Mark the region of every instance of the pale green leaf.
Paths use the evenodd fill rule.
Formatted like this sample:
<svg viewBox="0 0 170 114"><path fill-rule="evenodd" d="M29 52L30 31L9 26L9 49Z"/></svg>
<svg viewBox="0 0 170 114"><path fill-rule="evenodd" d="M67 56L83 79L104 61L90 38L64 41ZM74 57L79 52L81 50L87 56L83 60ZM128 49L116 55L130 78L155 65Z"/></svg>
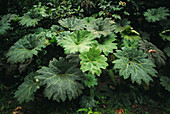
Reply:
<svg viewBox="0 0 170 114"><path fill-rule="evenodd" d="M99 77L101 73L101 69L106 69L106 68L108 65L106 61L107 61L107 59L104 55L100 55L101 53L102 52L98 49L92 48L89 49L91 50L81 53L79 56L82 61L81 62L80 61L81 65L80 69L84 72L88 71L94 75L97 74Z"/></svg>

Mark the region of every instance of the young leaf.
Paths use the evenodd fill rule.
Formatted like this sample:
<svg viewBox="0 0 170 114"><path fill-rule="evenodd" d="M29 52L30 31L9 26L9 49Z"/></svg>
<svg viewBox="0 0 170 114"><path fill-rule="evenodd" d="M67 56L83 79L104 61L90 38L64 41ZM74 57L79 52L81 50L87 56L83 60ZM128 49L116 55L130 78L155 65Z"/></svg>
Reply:
<svg viewBox="0 0 170 114"><path fill-rule="evenodd" d="M156 76L157 71L152 67L156 67L155 66L149 59L146 59L147 55L148 54L144 54L141 50L137 50L136 48L122 48L122 50L117 50L117 54L116 52L115 55L118 59L112 62L115 63L114 69L120 69L119 72L120 75L124 77L124 79L131 77L131 80L133 83L136 82L140 85L142 81L142 79L145 83L149 84L149 81L152 81L152 78L149 76Z"/></svg>
<svg viewBox="0 0 170 114"><path fill-rule="evenodd" d="M97 77L96 79L95 76L89 73L87 74L85 74L86 79L83 81L87 87L91 88L92 87L93 87L98 84L97 80L98 81Z"/></svg>
<svg viewBox="0 0 170 114"><path fill-rule="evenodd" d="M166 77L167 76L163 76L161 77L160 78L160 82L161 80L160 84L165 87L166 90L170 91L170 78Z"/></svg>
<svg viewBox="0 0 170 114"><path fill-rule="evenodd" d="M46 47L46 42L47 40L45 38L45 34L40 34L38 35L34 34L30 34L26 36L22 39L21 39L14 44L10 49L8 53L7 52L6 57L8 57L8 60L7 61L13 64L16 63L21 63L25 62L28 58L29 59L33 57L33 55L37 55L40 50L45 47Z"/></svg>
<svg viewBox="0 0 170 114"><path fill-rule="evenodd" d="M97 74L99 77L101 73L101 69L106 69L106 68L108 65L106 61L107 61L107 59L104 55L100 55L101 53L102 52L98 49L92 48L89 49L91 50L81 53L79 56L82 61L79 63L81 63L81 67L80 70L81 68L83 72L89 71L90 72L94 75Z"/></svg>
<svg viewBox="0 0 170 114"><path fill-rule="evenodd" d="M110 53L113 53L113 49L117 49L117 45L116 47L117 43L113 43L116 39L115 40L116 35L114 34L110 34L112 35L109 35L105 37L100 38L99 40L101 40L98 45L97 47L100 51L104 51L103 52L106 56Z"/></svg>
<svg viewBox="0 0 170 114"><path fill-rule="evenodd" d="M60 20L59 19L59 24L64 27L69 29L70 30L79 30L85 28L85 24L84 20L79 19L72 17L73 18L68 18Z"/></svg>
<svg viewBox="0 0 170 114"><path fill-rule="evenodd" d="M36 90L39 89L40 84L36 81L35 80L34 78L36 74L34 73L30 73L30 74L26 76L23 83L19 86L17 92L16 90L15 94L14 98L15 96L20 103L25 102L23 101L29 102L29 101L34 99L34 92L38 91Z"/></svg>
<svg viewBox="0 0 170 114"><path fill-rule="evenodd" d="M60 102L60 98L63 102L66 100L67 96L69 100L73 100L72 99L77 97L78 96L82 93L83 86L78 82L83 79L82 75L83 76L82 72L77 68L71 64L67 63L63 58L61 58L58 60L54 58L52 61L51 60L48 67L43 67L39 70L37 72L41 75L36 76L35 78L36 78L43 82L43 84L46 84L46 87L44 92L45 96L49 98L53 98L53 100L58 100L56 101Z"/></svg>
<svg viewBox="0 0 170 114"><path fill-rule="evenodd" d="M80 53L86 51L88 51L91 47L96 45L97 43L97 41L93 39L97 38L96 37L94 34L88 31L84 30L80 30L80 31L77 30L75 31L71 34L64 37L63 38L62 40L59 40L59 44L64 47L65 52L67 53L71 53L80 52Z"/></svg>

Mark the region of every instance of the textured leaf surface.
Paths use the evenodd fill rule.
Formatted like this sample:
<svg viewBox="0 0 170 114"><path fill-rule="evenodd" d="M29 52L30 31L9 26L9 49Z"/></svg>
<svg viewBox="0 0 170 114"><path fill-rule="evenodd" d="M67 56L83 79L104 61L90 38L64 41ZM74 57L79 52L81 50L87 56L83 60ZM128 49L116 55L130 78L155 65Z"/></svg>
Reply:
<svg viewBox="0 0 170 114"><path fill-rule="evenodd" d="M162 76L160 79L161 83L160 81L160 84L165 87L166 90L170 91L170 78L166 77L167 76Z"/></svg>
<svg viewBox="0 0 170 114"><path fill-rule="evenodd" d="M59 19L59 24L64 27L69 29L70 30L79 30L85 28L85 24L84 20L79 19L72 17L73 18L68 18L60 20Z"/></svg>
<svg viewBox="0 0 170 114"><path fill-rule="evenodd" d="M75 31L71 34L64 37L63 38L62 40L59 40L59 44L64 47L65 52L67 53L71 53L80 52L80 53L86 51L90 50L88 49L90 48L96 44L97 44L97 41L93 39L95 39L96 38L94 34L90 32L85 30L83 30L77 31L79 30Z"/></svg>
<svg viewBox="0 0 170 114"><path fill-rule="evenodd" d="M39 50L40 50L45 47L46 47L46 42L45 35L43 34L37 34L39 35L34 34L30 34L26 36L22 39L21 39L14 44L10 49L8 53L5 55L9 58L8 59L7 61L13 64L14 63L20 63L18 62L22 63L26 61L26 60L31 58L34 56L32 55L37 55Z"/></svg>
<svg viewBox="0 0 170 114"><path fill-rule="evenodd" d="M40 75L39 74L36 78L43 82L43 84L46 84L46 87L44 92L45 96L49 98L53 98L53 100L57 100L59 103L60 99L64 102L68 96L69 101L70 99L71 101L74 97L75 98L81 94L82 92L83 87L79 81L83 79L82 77L83 75L81 71L82 70L80 70L71 64L66 63L66 62L64 59L60 58L58 62L58 60L54 58L52 61L51 60L48 67L43 67L39 70L37 71Z"/></svg>
<svg viewBox="0 0 170 114"><path fill-rule="evenodd" d="M113 25L114 21L108 18L102 19L104 18L101 18L93 20L90 24L87 25L87 30L93 32L96 36L100 37L102 35L106 36L107 35L111 34L113 30Z"/></svg>
<svg viewBox="0 0 170 114"><path fill-rule="evenodd" d="M116 47L117 43L113 43L116 39L115 40L116 35L112 34L110 35L109 35L105 37L98 39L101 40L101 44L100 41L97 47L100 51L104 51L103 52L106 56L110 53L113 53L113 49L117 49L117 45Z"/></svg>
<svg viewBox="0 0 170 114"><path fill-rule="evenodd" d="M124 79L131 77L131 80L133 83L136 82L140 85L142 81L142 79L145 83L149 84L149 81L152 81L152 78L149 76L156 76L157 71L152 67L156 67L155 66L149 59L146 59L147 55L148 54L144 54L141 50L137 51L139 50L132 48L122 48L122 50L117 50L117 54L116 52L115 55L118 59L112 62L115 63L114 69L120 69L119 72L120 75L124 77Z"/></svg>
<svg viewBox="0 0 170 114"><path fill-rule="evenodd" d="M95 76L89 73L87 74L85 74L86 79L84 81L85 85L90 88L93 87L98 84L98 80L99 79L95 78Z"/></svg>
<svg viewBox="0 0 170 114"><path fill-rule="evenodd" d="M80 62L81 64L81 68L83 72L89 71L90 72L94 75L95 74L97 74L99 77L101 73L101 69L106 69L106 68L108 65L106 61L107 61L107 59L104 55L100 55L101 53L102 52L98 49L92 48L89 49L91 50L81 53L79 56L82 61Z"/></svg>
<svg viewBox="0 0 170 114"><path fill-rule="evenodd" d="M39 83L35 81L34 76L35 78L35 74L34 73L30 73L30 74L26 76L23 83L19 86L17 92L16 90L15 94L14 98L15 96L20 103L25 102L23 101L29 102L29 101L34 99L34 92L38 91L36 90L39 89Z"/></svg>

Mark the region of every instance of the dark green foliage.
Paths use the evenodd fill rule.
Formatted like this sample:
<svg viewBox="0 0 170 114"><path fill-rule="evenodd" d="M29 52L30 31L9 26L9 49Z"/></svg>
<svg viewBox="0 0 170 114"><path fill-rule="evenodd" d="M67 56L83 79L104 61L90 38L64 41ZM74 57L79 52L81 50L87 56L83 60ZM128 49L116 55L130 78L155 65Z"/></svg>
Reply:
<svg viewBox="0 0 170 114"><path fill-rule="evenodd" d="M26 76L23 83L19 86L17 92L16 90L15 94L14 98L15 96L20 103L21 103L25 101L28 102L31 100L34 100L34 92L38 91L36 90L40 88L40 85L39 80L38 80L34 78L37 74L33 73L30 73L30 74Z"/></svg>
<svg viewBox="0 0 170 114"><path fill-rule="evenodd" d="M81 94L82 92L83 87L80 82L78 81L83 79L83 75L80 70L73 65L72 64L68 64L63 58L61 58L58 60L54 58L52 61L51 60L48 67L43 67L39 70L37 72L41 75L36 76L35 78L40 80L46 87L44 91L45 96L49 98L49 99L53 98L52 99L57 101L60 102L60 99L64 102L68 96L69 101L70 99L71 101L74 97L75 98Z"/></svg>
<svg viewBox="0 0 170 114"><path fill-rule="evenodd" d="M152 43L147 41L148 40L140 40L139 43L139 49L143 50L145 54L146 53L148 55L148 59L149 59L154 63L159 66L165 65L166 61L165 63L166 59L166 57L163 52L159 49L153 44ZM157 52L151 52L151 50L155 50Z"/></svg>
<svg viewBox="0 0 170 114"><path fill-rule="evenodd" d="M87 25L87 30L93 32L96 36L100 37L102 35L106 36L107 35L111 34L113 30L113 25L114 21L109 18L104 18L106 19L100 18L98 19L92 20L90 24Z"/></svg>
<svg viewBox="0 0 170 114"><path fill-rule="evenodd" d="M21 39L18 41L11 47L9 51L6 55L8 58L8 62L13 63L11 64L18 63L24 63L27 59L31 59L33 56L34 55L38 55L38 51L41 51L43 47L44 48L45 48L48 42L46 39L45 34L43 33L39 34L31 34L27 35L22 39Z"/></svg>
<svg viewBox="0 0 170 114"><path fill-rule="evenodd" d="M161 80L160 84L165 87L166 90L169 91L170 91L170 78L166 77L167 76L164 76L160 77L160 82Z"/></svg>

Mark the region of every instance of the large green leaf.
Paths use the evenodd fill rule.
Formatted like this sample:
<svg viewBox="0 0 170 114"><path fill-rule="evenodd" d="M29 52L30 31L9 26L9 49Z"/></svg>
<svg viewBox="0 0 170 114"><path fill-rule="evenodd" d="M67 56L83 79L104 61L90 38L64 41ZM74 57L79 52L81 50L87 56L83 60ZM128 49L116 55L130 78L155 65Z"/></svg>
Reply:
<svg viewBox="0 0 170 114"><path fill-rule="evenodd" d="M59 19L59 24L64 27L69 29L70 30L79 30L85 28L85 24L84 20L79 19L72 17L73 18L68 18L60 20Z"/></svg>
<svg viewBox="0 0 170 114"><path fill-rule="evenodd" d="M107 35L111 34L114 28L113 29L113 25L114 21L109 18L102 19L104 18L101 18L93 20L90 24L87 25L87 30L93 32L96 36L100 37L102 35L106 36Z"/></svg>
<svg viewBox="0 0 170 114"><path fill-rule="evenodd" d="M53 100L57 100L59 103L60 99L64 102L68 96L69 101L70 100L77 97L78 96L82 93L83 86L78 82L81 81L83 79L83 75L80 69L77 68L71 64L67 63L63 58L60 58L58 62L58 60L54 58L52 61L51 60L48 67L43 67L39 70L37 72L41 75L39 75L35 77L44 83L42 84L46 84L46 87L44 92L45 96L49 98L53 98Z"/></svg>
<svg viewBox="0 0 170 114"><path fill-rule="evenodd" d="M17 92L16 90L15 94L14 98L15 96L20 103L25 102L23 101L29 102L29 101L34 99L34 92L35 92L41 87L39 87L40 85L37 79L37 82L34 78L36 74L34 73L30 73L30 74L26 76L23 83L19 86Z"/></svg>
<svg viewBox="0 0 170 114"><path fill-rule="evenodd" d="M165 87L166 90L170 91L170 78L166 77L167 76L163 76L161 77L160 78L160 82L161 80L160 84Z"/></svg>
<svg viewBox="0 0 170 114"><path fill-rule="evenodd" d="M100 51L104 51L103 52L106 56L110 53L113 53L113 49L117 49L117 45L116 47L117 43L113 43L116 39L115 40L116 35L114 34L110 34L112 35L109 35L105 37L100 38L99 41L100 39L98 46L97 47Z"/></svg>
<svg viewBox="0 0 170 114"><path fill-rule="evenodd" d="M18 62L22 63L26 61L26 60L31 58L34 56L32 55L37 55L40 50L45 47L46 47L47 40L45 38L45 34L41 33L42 34L30 34L26 36L22 39L21 39L14 44L10 49L8 53L5 55L9 58L8 59L7 61L13 64L16 63L20 63Z"/></svg>
<svg viewBox="0 0 170 114"><path fill-rule="evenodd" d="M81 53L79 56L82 61L80 62L81 64L81 68L83 72L89 71L90 72L94 75L95 74L97 74L99 76L101 73L101 69L106 69L106 68L108 65L106 61L107 61L107 59L104 55L100 55L101 53L102 52L98 49L92 48L89 49L91 50Z"/></svg>
<svg viewBox="0 0 170 114"><path fill-rule="evenodd" d="M84 30L80 30L80 31L77 30L75 31L71 34L64 37L63 38L63 39L58 41L61 46L63 46L66 53L70 53L81 52L79 53L86 51L90 50L88 49L90 48L96 44L97 44L97 41L93 39L95 39L96 38L94 34L88 31Z"/></svg>
<svg viewBox="0 0 170 114"><path fill-rule="evenodd" d="M151 60L147 59L146 60L147 54L145 54L140 50L135 49L137 48L122 48L122 50L117 50L117 54L116 52L115 55L118 59L112 62L115 63L114 69L120 69L119 72L120 75L124 77L124 79L131 77L131 80L133 83L136 82L140 85L142 81L142 79L145 83L149 84L149 81L152 81L152 78L149 76L156 76L157 71L152 67L156 67L155 66L152 62Z"/></svg>

